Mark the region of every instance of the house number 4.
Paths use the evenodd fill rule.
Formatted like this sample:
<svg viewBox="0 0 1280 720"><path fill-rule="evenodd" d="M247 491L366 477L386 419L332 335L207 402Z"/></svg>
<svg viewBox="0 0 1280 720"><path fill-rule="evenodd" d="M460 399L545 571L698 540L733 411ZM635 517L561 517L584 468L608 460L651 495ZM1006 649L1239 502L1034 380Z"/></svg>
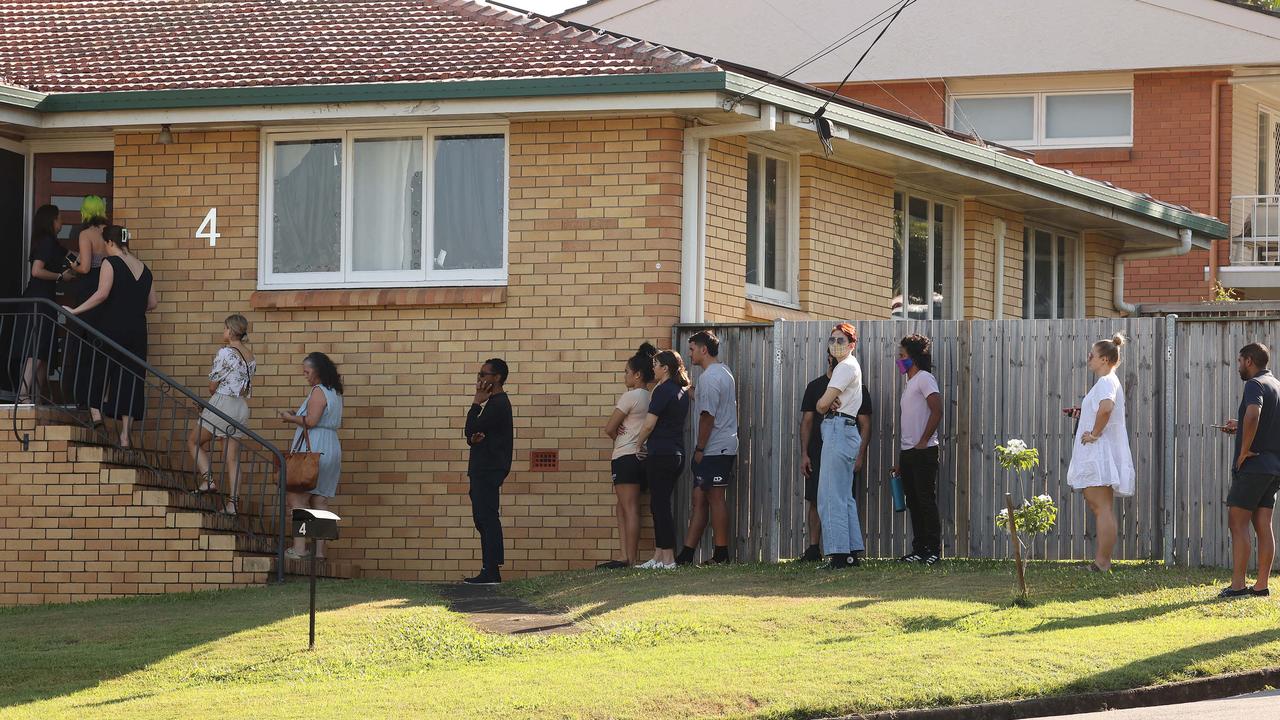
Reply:
<svg viewBox="0 0 1280 720"><path fill-rule="evenodd" d="M204 218L195 235L198 238L207 238L211 247L216 245L216 239L221 236L217 231L217 212L216 208L210 208L208 212Z"/></svg>

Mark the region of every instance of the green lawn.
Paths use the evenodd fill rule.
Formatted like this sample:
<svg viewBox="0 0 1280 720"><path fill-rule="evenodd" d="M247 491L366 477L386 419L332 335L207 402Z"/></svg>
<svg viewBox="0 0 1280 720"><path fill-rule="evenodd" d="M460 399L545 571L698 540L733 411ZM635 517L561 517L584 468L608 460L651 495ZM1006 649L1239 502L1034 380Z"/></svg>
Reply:
<svg viewBox="0 0 1280 720"><path fill-rule="evenodd" d="M569 609L586 630L573 636L517 637L481 635L421 585L379 581L323 582L318 649L305 651L307 584L0 611L0 718L302 717L557 718L749 717L800 718L888 708L931 706L1146 685L1236 670L1280 665L1280 605L1271 599L1214 600L1227 575L1220 570L1168 570L1152 565L1130 565L1105 578L1061 565L1036 564L1028 571L1035 606L1013 607L1010 563L949 561L933 569L877 563L836 575L796 565L693 568L657 574L640 571L570 573L508 584L505 589L545 606Z"/></svg>

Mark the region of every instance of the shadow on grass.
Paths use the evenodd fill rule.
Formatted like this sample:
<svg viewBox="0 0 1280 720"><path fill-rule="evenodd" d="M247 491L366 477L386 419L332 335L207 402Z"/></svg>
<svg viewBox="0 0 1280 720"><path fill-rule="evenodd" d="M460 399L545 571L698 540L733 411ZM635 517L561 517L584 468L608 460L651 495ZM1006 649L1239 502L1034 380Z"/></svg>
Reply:
<svg viewBox="0 0 1280 720"><path fill-rule="evenodd" d="M1119 611L1051 620L1027 629L1011 630L998 633L994 636L1021 635L1091 627L1148 620L1192 607L1199 607L1207 604L1202 600L1190 600L1135 608Z"/></svg>
<svg viewBox="0 0 1280 720"><path fill-rule="evenodd" d="M1244 651L1256 646L1280 640L1280 628L1270 628L1252 633L1237 635L1174 650L1142 659L1077 680L1062 686L1058 693L1072 693L1134 688L1177 679L1176 675L1183 674L1194 665L1234 653ZM1210 673L1195 673L1198 677Z"/></svg>
<svg viewBox="0 0 1280 720"><path fill-rule="evenodd" d="M635 604L684 595L806 598L849 597L840 610L858 610L886 602L926 599L982 604L989 611L1008 607L1014 595L1013 562L985 560L954 560L932 567L906 566L891 560L871 560L857 568L836 572L817 570L811 564L793 563L692 567L660 572L636 570L586 570L521 581L503 589L538 604L564 610L576 606L583 608L572 616L580 622ZM1159 590L1203 585L1212 579L1212 571L1140 565L1103 577L1076 572L1067 565L1043 564L1029 575L1034 603L1100 599ZM1128 611L1095 616L1094 620L1067 617L1060 622L1066 627L1141 619L1146 607ZM963 618L923 618L908 632L941 629ZM1152 616L1181 609L1176 604L1156 610ZM1056 628L1041 626L1042 631Z"/></svg>
<svg viewBox="0 0 1280 720"><path fill-rule="evenodd" d="M166 658L216 640L308 614L308 586L307 582L291 582L281 585L234 590L103 600L78 603L0 609L0 708L64 696L143 669ZM443 605L442 601L424 588L405 583L373 581L322 581L317 594L317 612L337 610L357 604L399 601L398 607ZM244 670L307 652L306 622L274 658L249 663ZM135 697L122 697L101 701L105 705L128 701ZM324 620L317 623L322 640Z"/></svg>

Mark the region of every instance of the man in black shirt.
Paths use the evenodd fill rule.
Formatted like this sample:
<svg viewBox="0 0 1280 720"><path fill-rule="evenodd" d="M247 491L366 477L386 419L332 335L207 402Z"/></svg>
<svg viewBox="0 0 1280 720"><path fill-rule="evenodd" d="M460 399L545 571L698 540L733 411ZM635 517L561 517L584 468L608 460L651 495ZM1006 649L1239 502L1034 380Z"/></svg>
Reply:
<svg viewBox="0 0 1280 720"><path fill-rule="evenodd" d="M502 359L492 358L485 362L478 373L473 402L466 418L465 436L470 449L468 473L474 524L480 535L483 566L480 574L464 579L465 583L477 585L495 585L501 582L500 567L504 562L503 534L500 517L500 488L511 469L513 453L514 430L512 407L503 387L508 376L508 366Z"/></svg>
<svg viewBox="0 0 1280 720"><path fill-rule="evenodd" d="M829 357L827 373L811 381L806 387L801 404L802 419L800 432L802 449L802 473L805 479L804 497L807 505L807 531L809 544L800 561L821 561L823 557L819 544L821 536L821 523L817 508L817 498L822 448L822 438L818 428L823 418L817 410L817 402L825 392L829 383L834 359ZM857 419L862 440L858 456L855 462L855 474L853 478L853 493L856 498L857 478L865 464L873 411L868 388L862 385L862 403L857 413Z"/></svg>
<svg viewBox="0 0 1280 720"><path fill-rule="evenodd" d="M1237 360L1238 372L1245 385L1237 419L1227 421L1222 431L1236 436L1231 485L1227 497L1233 559L1233 583L1219 594L1223 598L1269 595L1268 581L1275 551L1272 519L1277 493L1280 488L1280 381L1268 371L1269 352L1265 345L1253 342L1240 350ZM1257 536L1258 577L1253 587L1246 587L1246 572L1252 549L1250 525Z"/></svg>

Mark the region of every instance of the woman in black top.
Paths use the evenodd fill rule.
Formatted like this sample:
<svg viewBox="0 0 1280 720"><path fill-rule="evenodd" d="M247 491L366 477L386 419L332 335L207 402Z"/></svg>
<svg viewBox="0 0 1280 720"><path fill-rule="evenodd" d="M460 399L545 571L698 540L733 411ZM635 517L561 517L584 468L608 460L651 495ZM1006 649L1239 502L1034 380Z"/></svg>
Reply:
<svg viewBox="0 0 1280 720"><path fill-rule="evenodd" d="M653 362L657 383L651 394L648 415L636 441L644 457L645 471L649 485L655 536L655 554L653 559L636 567L646 569L672 569L676 568L674 552L676 536L672 507L672 493L683 469L685 425L690 403L688 388L690 383L682 358L677 352L667 350L657 354Z"/></svg>
<svg viewBox="0 0 1280 720"><path fill-rule="evenodd" d="M45 204L37 210L33 219L33 231L30 250L30 280L23 295L27 298L55 299L57 282L68 278L67 259L57 240L57 235L62 225L57 206ZM19 402L30 402L47 394L48 363L52 353L56 323L56 312L46 307L33 305L33 309L38 307L38 319L30 320L23 335L26 349L22 380L19 390Z"/></svg>
<svg viewBox="0 0 1280 720"><path fill-rule="evenodd" d="M107 257L102 264L99 286L96 292L71 312L80 315L101 305L100 328L105 335L142 360L147 357L147 330L145 313L157 307L158 301L150 269L128 251L129 232L122 227L112 225L105 234ZM109 353L116 362L109 369L107 380L110 387L103 413L121 420L120 447L130 447L129 434L133 420L141 420L145 417L144 369L141 365L117 353Z"/></svg>

